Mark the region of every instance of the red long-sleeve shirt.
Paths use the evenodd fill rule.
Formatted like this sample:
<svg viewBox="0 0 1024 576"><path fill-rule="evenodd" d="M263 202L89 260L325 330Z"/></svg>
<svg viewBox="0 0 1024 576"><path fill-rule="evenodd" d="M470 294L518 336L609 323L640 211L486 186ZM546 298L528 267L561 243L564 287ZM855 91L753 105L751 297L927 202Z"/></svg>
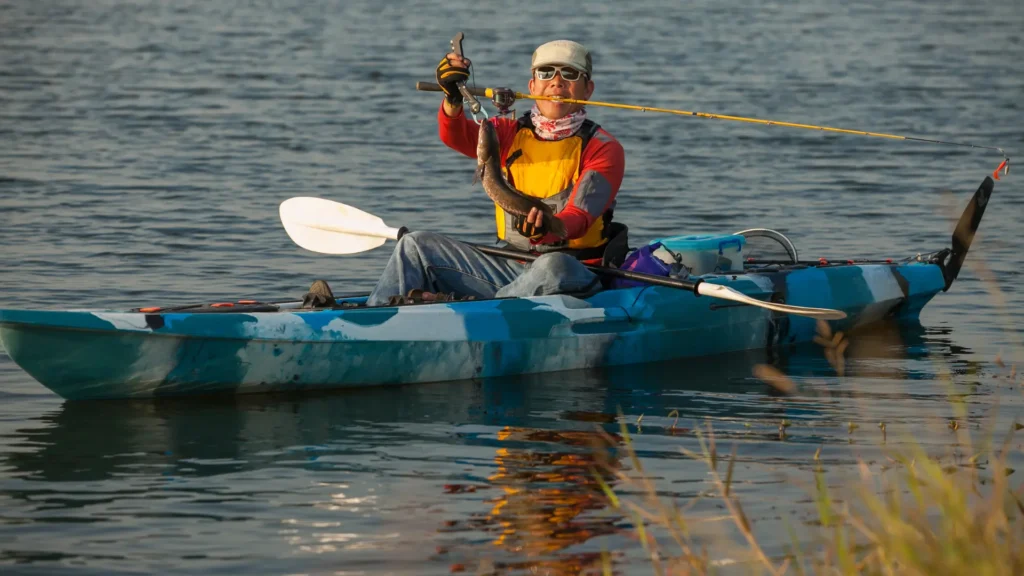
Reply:
<svg viewBox="0 0 1024 576"><path fill-rule="evenodd" d="M616 139L603 129L599 129L582 153L579 178L565 208L556 215L565 224L568 239L581 238L601 215L613 206L624 175L625 165L624 149ZM461 113L451 118L444 112L443 103L438 112L439 138L449 147L471 158L475 158L479 129L476 123ZM581 183L588 182L587 174L590 170L596 172L610 187L610 195L602 202L581 202L577 196L581 191ZM496 118L491 120L495 127L499 142L501 158L505 158L519 128L517 120L509 118ZM562 240L551 233L532 243L539 244L556 242Z"/></svg>

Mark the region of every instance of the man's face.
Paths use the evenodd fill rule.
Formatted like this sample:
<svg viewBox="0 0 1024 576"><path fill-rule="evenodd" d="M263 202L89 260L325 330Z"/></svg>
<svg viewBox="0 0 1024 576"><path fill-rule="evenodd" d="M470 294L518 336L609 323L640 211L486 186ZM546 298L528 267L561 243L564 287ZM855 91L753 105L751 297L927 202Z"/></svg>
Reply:
<svg viewBox="0 0 1024 576"><path fill-rule="evenodd" d="M554 65L540 67L533 71L533 75L529 83L530 94L581 100L589 100L594 90L594 83L587 75L569 67ZM543 100L535 102L541 113L546 117L556 119L569 115L583 107L579 104L571 104ZM571 68L565 72L567 76L576 77L575 81L566 80L562 74L562 68ZM553 77L549 79L539 79L538 76L549 76L554 71Z"/></svg>

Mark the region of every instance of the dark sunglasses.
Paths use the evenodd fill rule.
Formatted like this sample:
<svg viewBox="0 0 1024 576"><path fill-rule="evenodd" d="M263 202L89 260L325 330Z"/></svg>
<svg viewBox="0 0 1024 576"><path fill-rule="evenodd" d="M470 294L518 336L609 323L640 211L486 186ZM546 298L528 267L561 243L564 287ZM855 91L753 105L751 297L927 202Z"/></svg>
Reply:
<svg viewBox="0 0 1024 576"><path fill-rule="evenodd" d="M534 69L534 74L537 80L547 81L552 80L555 76L556 72L560 73L561 77L566 81L571 82L576 82L586 74L574 68L566 66L542 66Z"/></svg>

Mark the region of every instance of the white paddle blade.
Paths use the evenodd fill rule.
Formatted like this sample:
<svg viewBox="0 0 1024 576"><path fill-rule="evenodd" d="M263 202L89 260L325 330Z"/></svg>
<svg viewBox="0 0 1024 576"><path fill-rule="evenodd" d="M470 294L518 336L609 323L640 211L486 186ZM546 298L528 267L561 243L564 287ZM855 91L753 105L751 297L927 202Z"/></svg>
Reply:
<svg viewBox="0 0 1024 576"><path fill-rule="evenodd" d="M352 254L366 251L381 246L388 239L397 239L398 229L387 227L381 218L344 204L320 198L304 197L294 197L283 202L280 206L280 217L287 234L300 247L315 252L329 254Z"/></svg>
<svg viewBox="0 0 1024 576"><path fill-rule="evenodd" d="M835 320L846 318L847 314L839 310L796 306L762 301L748 296L726 286L701 282L697 287L697 294L714 297L733 301L764 308L780 312L820 319Z"/></svg>
<svg viewBox="0 0 1024 576"><path fill-rule="evenodd" d="M382 237L348 234L319 229L292 222L292 223L285 222L284 227L286 232L296 245L309 251L326 254L340 255L364 252L383 245L387 239Z"/></svg>

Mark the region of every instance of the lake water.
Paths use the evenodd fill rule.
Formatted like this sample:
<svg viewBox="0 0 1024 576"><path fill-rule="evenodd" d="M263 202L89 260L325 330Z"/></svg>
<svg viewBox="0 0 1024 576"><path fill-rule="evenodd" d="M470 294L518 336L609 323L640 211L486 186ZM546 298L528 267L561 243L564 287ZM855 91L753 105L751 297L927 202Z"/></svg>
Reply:
<svg viewBox="0 0 1024 576"><path fill-rule="evenodd" d="M550 39L571 36L593 49L597 100L818 124L1004 147L1011 156L1024 150L1024 15L1017 0L941 3L914 1L763 3L700 1L668 8L656 2L523 3L499 8L468 2L217 2L8 2L0 4L0 308L120 308L241 298L297 299L315 278L326 278L337 291L369 291L391 252L387 247L352 257L309 253L292 244L278 221L277 204L292 196L322 196L356 205L397 226L436 231L479 243L493 239L492 205L472 179L473 162L445 148L436 135L437 94L415 92L460 30L479 86L508 86L525 92L531 49ZM860 458L878 464L911 433L935 455L951 450L958 437L947 426L962 406L964 430L1003 432L1021 411L1019 376L1010 374L1024 361L1024 299L1017 257L1024 248L1020 175L1000 180L961 279L925 309L918 326L888 326L853 336L841 378L815 346L770 359L759 353L648 366L319 394L146 402L63 403L0 353L0 562L5 573L120 572L382 574L473 572L570 574L589 569L605 549L621 574L653 573L625 515L609 507L589 472L596 455L623 444L615 434L621 421L662 495L683 502L712 489L707 467L679 452L699 449L692 427L711 422L723 446L737 446L736 489L768 554L785 553L789 526L806 536L816 531L808 487L818 447L834 487L844 487ZM616 213L636 242L664 235L769 227L790 235L804 258L898 258L947 247L954 217L1002 157L992 151L597 108L589 112L625 146L628 166ZM800 385L797 395L780 398L751 373L769 361ZM695 506L693 514L711 518L724 512L712 497ZM612 450L611 465L633 472L621 450ZM878 422L888 424L884 447Z"/></svg>

